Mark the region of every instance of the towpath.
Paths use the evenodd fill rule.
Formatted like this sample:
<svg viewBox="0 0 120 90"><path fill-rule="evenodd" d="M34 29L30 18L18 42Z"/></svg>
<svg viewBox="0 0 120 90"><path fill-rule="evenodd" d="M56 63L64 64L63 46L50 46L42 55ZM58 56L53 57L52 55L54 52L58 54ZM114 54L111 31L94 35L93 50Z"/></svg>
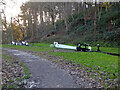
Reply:
<svg viewBox="0 0 120 90"><path fill-rule="evenodd" d="M9 49L3 49L8 52L14 56L20 59L19 60L19 61L24 63L29 69L31 74L30 79L27 81L25 82L29 82L28 83L26 88L76 88L80 87L80 86L76 84L70 75L64 70L59 68L54 64L47 60L39 57L40 56L36 56L26 52L17 50Z"/></svg>

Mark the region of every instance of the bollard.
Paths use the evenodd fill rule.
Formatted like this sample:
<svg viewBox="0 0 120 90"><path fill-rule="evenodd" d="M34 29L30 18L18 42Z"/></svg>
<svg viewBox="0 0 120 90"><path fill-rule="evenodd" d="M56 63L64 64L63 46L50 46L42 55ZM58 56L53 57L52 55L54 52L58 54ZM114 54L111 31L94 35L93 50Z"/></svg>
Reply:
<svg viewBox="0 0 120 90"><path fill-rule="evenodd" d="M25 46L29 46L29 44L27 43L25 43Z"/></svg>
<svg viewBox="0 0 120 90"><path fill-rule="evenodd" d="M82 45L78 44L77 51L81 51L81 46Z"/></svg>
<svg viewBox="0 0 120 90"><path fill-rule="evenodd" d="M80 43L79 45L78 43L78 47L81 47Z"/></svg>
<svg viewBox="0 0 120 90"><path fill-rule="evenodd" d="M93 48L89 47L88 46L89 51L93 51L91 49Z"/></svg>
<svg viewBox="0 0 120 90"><path fill-rule="evenodd" d="M97 51L100 51L100 46L101 45L97 44Z"/></svg>

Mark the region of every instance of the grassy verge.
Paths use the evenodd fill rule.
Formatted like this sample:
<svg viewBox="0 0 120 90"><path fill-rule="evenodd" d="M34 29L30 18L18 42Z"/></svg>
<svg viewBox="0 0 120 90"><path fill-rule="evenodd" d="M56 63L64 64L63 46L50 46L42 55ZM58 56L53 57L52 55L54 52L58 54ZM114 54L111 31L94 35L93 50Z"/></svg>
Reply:
<svg viewBox="0 0 120 90"><path fill-rule="evenodd" d="M23 68L24 66L24 71L26 76L24 76L24 79L29 79L30 78L30 74L29 69L25 66L23 62L21 62L20 64ZM18 80L20 80L19 78Z"/></svg>
<svg viewBox="0 0 120 90"><path fill-rule="evenodd" d="M44 52L53 50L53 48L49 48L50 46L50 44L37 44L39 45L35 44L31 45L33 44L29 45L31 46L26 46L12 45L3 45L3 48L9 48L14 49L18 49L30 51L40 52ZM35 47L32 47L33 46Z"/></svg>

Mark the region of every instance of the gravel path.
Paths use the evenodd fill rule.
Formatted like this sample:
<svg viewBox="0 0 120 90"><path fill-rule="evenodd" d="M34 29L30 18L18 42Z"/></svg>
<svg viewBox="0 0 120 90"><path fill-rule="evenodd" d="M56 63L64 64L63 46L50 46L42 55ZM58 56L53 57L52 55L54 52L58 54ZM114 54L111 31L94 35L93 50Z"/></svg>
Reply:
<svg viewBox="0 0 120 90"><path fill-rule="evenodd" d="M80 87L80 86L76 84L70 75L71 74L69 74L65 71L62 69L58 68L56 64L54 64L47 60L39 57L40 56L36 56L29 53L17 50L3 49L6 51L12 54L16 57L18 57L20 62L22 61L25 65L29 68L31 75L30 79L27 79L29 80L24 82L28 82L26 86L26 88L76 88Z"/></svg>

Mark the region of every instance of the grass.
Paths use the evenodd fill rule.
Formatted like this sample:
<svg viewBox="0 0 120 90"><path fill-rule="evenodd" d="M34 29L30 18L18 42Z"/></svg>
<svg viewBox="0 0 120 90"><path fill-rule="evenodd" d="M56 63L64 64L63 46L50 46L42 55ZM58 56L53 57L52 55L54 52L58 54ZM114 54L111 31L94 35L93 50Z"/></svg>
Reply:
<svg viewBox="0 0 120 90"><path fill-rule="evenodd" d="M119 48L109 47L100 47L100 51L102 51L112 53L120 54L119 52ZM97 52L97 47L92 47L92 50L96 50Z"/></svg>
<svg viewBox="0 0 120 90"><path fill-rule="evenodd" d="M42 47L40 46L44 47L42 46L46 47L49 47L50 45L51 44L39 43L30 43L31 46L37 46Z"/></svg>
<svg viewBox="0 0 120 90"><path fill-rule="evenodd" d="M55 49L53 48L49 48L50 46L50 44L38 43L33 43L35 44L30 44L30 46L29 47L23 46L21 46L17 45L19 46L13 45L14 46L10 45L3 45L3 47L12 48L16 48L24 50L33 51L38 52L43 51L41 52L46 51L50 51ZM118 50L118 48L106 47L100 47L100 50L106 52L113 53L120 54ZM92 47L92 50L96 50L97 52L97 47ZM31 46L35 46L37 47L32 47L31 49ZM71 44L65 44L67 45L71 45ZM72 46L76 46L74 45L72 45Z"/></svg>
<svg viewBox="0 0 120 90"><path fill-rule="evenodd" d="M22 78L17 78L16 80L20 82L24 79Z"/></svg>
<svg viewBox="0 0 120 90"><path fill-rule="evenodd" d="M57 56L63 56L63 59L66 60L70 60L74 63L78 64L81 63L81 64L86 66L92 69L97 70L99 66L100 68L101 66L101 71L103 71L110 72L112 76L113 76L112 74L117 72L118 70L118 57L116 56L112 56L100 53L90 52L66 52L68 53L64 52L50 52L50 54Z"/></svg>
<svg viewBox="0 0 120 90"><path fill-rule="evenodd" d="M10 48L15 48L23 50L31 51L40 52L47 52L49 54L57 56L62 56L64 60L71 60L73 63L78 64L82 64L82 65L90 68L97 71L99 66L101 71L106 71L104 72L110 73L110 78L114 78L113 74L116 74L118 71L118 57L116 56L109 55L101 53L91 52L51 52L51 50L55 50L57 48L50 48L50 44L44 44L36 43L32 45L31 43L32 46L27 47L25 46L17 46L7 45L3 45L3 47ZM118 48L117 48L101 47L100 50L105 52L118 53ZM94 47L91 49L95 50L98 48ZM38 46L36 47L31 47L33 46Z"/></svg>
<svg viewBox="0 0 120 90"><path fill-rule="evenodd" d="M24 79L29 79L30 78L30 74L29 69L25 66L23 62L21 62L20 64L23 68L24 66L24 71L26 76L24 76Z"/></svg>
<svg viewBox="0 0 120 90"><path fill-rule="evenodd" d="M10 60L12 58L10 57L6 54L4 54L3 57L5 59Z"/></svg>
<svg viewBox="0 0 120 90"><path fill-rule="evenodd" d="M113 53L120 54L118 49L120 48L108 47L100 47L100 50L106 52ZM31 44L29 45L38 46L38 48L42 47L44 51L45 50L47 50L45 49L46 47L49 52L51 49L49 48L50 44L48 44L40 43L42 44L38 43L33 43L35 44ZM92 51L93 50L97 51L97 47L92 47ZM76 45L70 44L64 44L67 45L75 46ZM83 48L85 47L83 46L82 46Z"/></svg>
<svg viewBox="0 0 120 90"><path fill-rule="evenodd" d="M9 82L14 82L14 79L13 81L10 77Z"/></svg>
<svg viewBox="0 0 120 90"><path fill-rule="evenodd" d="M2 47L2 44L0 44L0 47Z"/></svg>
<svg viewBox="0 0 120 90"><path fill-rule="evenodd" d="M4 48L10 48L15 49L15 48L23 50L32 51L39 52L43 51L42 52L46 51L50 51L54 49L53 48L49 48L50 46L50 44L33 44L35 45L30 44L30 46L26 46L12 45L3 45ZM34 46L36 47L31 47Z"/></svg>

